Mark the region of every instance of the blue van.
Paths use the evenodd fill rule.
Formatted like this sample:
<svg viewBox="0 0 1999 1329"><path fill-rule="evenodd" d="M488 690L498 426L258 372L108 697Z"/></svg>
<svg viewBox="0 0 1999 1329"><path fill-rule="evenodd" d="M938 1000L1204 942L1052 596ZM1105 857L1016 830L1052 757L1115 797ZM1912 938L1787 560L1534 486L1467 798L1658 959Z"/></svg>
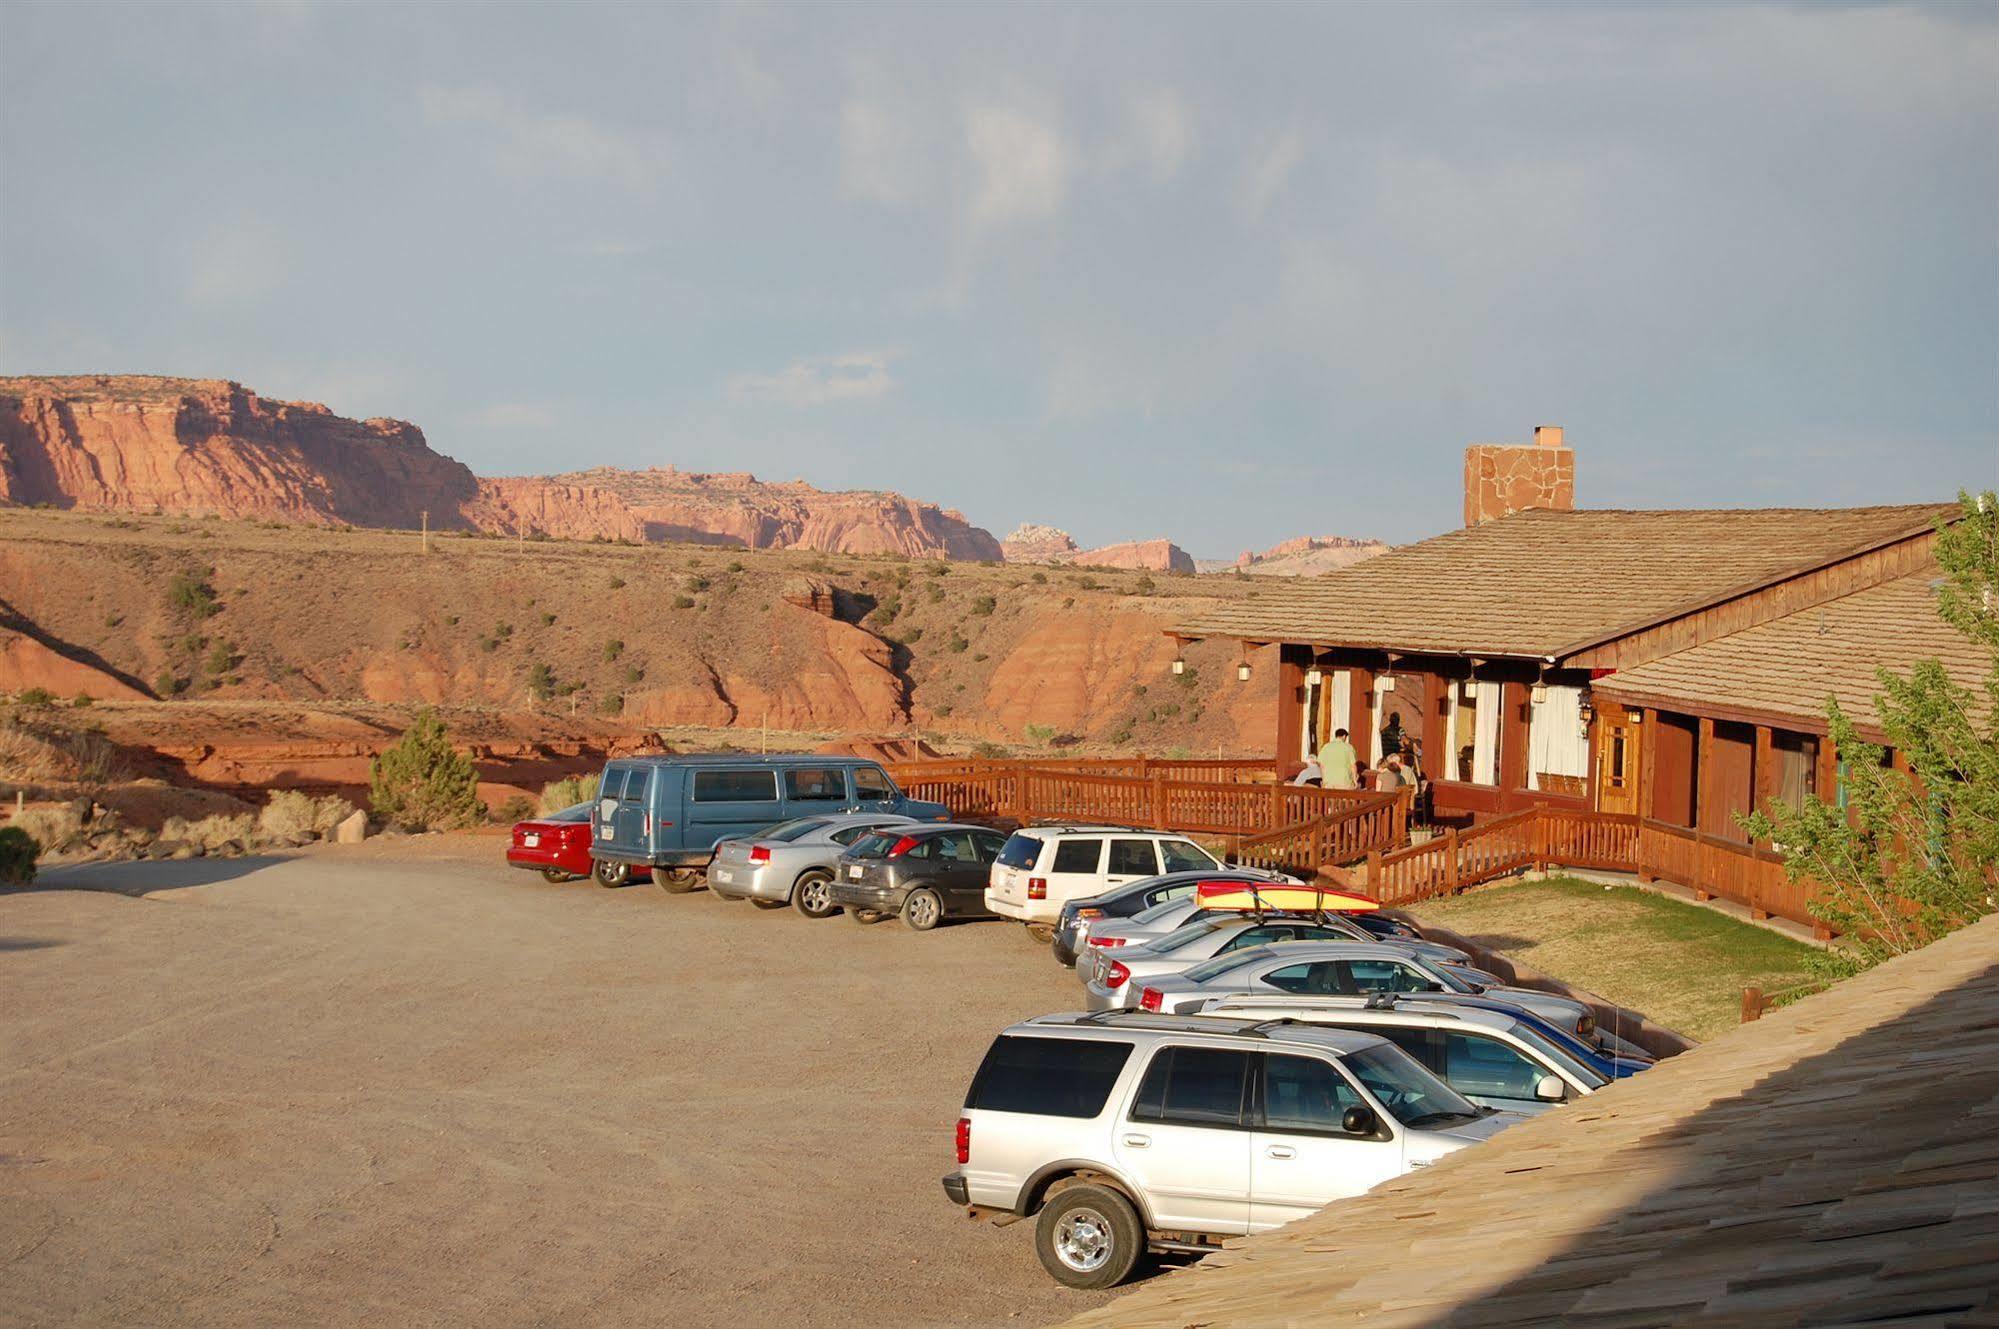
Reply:
<svg viewBox="0 0 1999 1329"><path fill-rule="evenodd" d="M718 841L754 833L779 822L816 813L883 812L924 820L948 821L949 811L944 805L906 798L878 763L854 757L709 755L646 757L612 760L604 769L592 822L595 877L602 886L623 885L633 864L645 864L666 890L677 893L693 890Z"/></svg>

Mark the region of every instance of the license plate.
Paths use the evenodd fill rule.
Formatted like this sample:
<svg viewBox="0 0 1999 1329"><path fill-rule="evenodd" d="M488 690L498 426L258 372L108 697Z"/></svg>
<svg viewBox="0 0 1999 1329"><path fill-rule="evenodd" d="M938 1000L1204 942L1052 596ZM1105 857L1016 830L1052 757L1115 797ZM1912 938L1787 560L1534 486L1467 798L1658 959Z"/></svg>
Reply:
<svg viewBox="0 0 1999 1329"><path fill-rule="evenodd" d="M849 877L853 880L858 880L862 878L864 874L864 869L859 866L850 866L849 870Z"/></svg>
<svg viewBox="0 0 1999 1329"><path fill-rule="evenodd" d="M537 834L525 834L523 842L526 847L538 847L541 837Z"/></svg>
<svg viewBox="0 0 1999 1329"><path fill-rule="evenodd" d="M728 870L719 868L714 870L712 875L716 881L725 884L731 884L733 879L731 874Z"/></svg>

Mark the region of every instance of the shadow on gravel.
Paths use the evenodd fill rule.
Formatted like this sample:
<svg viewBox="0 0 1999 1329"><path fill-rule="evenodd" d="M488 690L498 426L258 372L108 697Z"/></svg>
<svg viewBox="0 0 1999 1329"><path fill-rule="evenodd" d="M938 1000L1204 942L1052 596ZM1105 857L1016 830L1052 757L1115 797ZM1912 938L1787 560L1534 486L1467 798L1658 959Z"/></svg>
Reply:
<svg viewBox="0 0 1999 1329"><path fill-rule="evenodd" d="M0 937L0 953L4 953L47 949L67 944L58 940L23 937Z"/></svg>
<svg viewBox="0 0 1999 1329"><path fill-rule="evenodd" d="M237 880L293 859L293 855L251 855L235 858L132 861L81 864L45 869L25 891L91 890L123 894L135 898L157 892L172 891Z"/></svg>

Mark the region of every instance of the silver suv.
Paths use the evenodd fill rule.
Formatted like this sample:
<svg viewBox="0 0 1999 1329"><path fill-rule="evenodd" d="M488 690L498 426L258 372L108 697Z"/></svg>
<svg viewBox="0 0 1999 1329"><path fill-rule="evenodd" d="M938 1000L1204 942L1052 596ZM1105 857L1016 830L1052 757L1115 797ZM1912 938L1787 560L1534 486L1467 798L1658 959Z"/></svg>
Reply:
<svg viewBox="0 0 1999 1329"><path fill-rule="evenodd" d="M1045 1016L1012 1026L997 1038L972 1082L956 1132L958 1170L942 1179L946 1195L978 1217L1036 1218L1036 1253L1053 1278L1075 1288L1104 1288L1124 1280L1147 1250L1202 1254L1221 1238L1274 1228L1492 1135L1522 1117L1473 1105L1391 1043L1374 1035L1286 1020L1255 1021L1106 1012Z"/></svg>

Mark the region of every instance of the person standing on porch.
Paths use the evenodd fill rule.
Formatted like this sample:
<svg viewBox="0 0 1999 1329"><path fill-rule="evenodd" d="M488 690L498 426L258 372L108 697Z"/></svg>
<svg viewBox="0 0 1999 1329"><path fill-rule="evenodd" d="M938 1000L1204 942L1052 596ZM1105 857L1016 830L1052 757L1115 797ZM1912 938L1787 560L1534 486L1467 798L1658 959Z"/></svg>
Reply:
<svg viewBox="0 0 1999 1329"><path fill-rule="evenodd" d="M1319 752L1319 762L1322 784L1324 788L1353 789L1357 787L1357 754L1349 739L1349 730L1340 727Z"/></svg>
<svg viewBox="0 0 1999 1329"><path fill-rule="evenodd" d="M1384 760L1391 755L1398 755L1403 751L1405 738L1398 710L1389 713L1388 722L1381 731L1381 750Z"/></svg>

